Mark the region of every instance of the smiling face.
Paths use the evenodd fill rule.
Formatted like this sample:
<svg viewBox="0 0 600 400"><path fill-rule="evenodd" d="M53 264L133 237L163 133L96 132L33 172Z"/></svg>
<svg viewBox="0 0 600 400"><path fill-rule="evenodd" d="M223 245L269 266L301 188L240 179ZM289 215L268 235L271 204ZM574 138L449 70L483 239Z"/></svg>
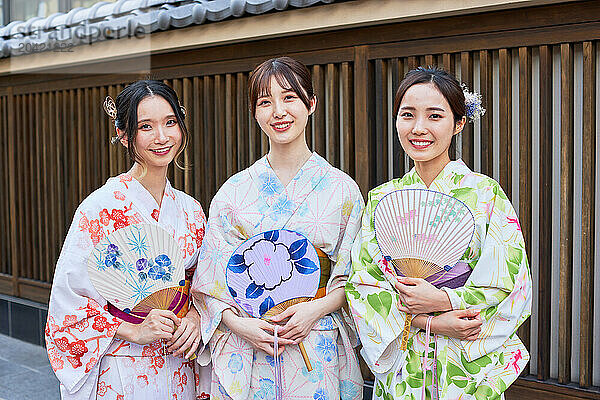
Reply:
<svg viewBox="0 0 600 400"><path fill-rule="evenodd" d="M421 83L414 85L407 89L401 101L396 121L396 126L400 143L407 154L422 168L433 168L439 171L450 161L448 150L453 136L461 131L465 122L464 118L456 123L449 103L433 83Z"/></svg>
<svg viewBox="0 0 600 400"><path fill-rule="evenodd" d="M259 96L255 105L255 117L261 128L269 138L272 145L276 145L293 144L299 141L305 142L305 137L304 133L308 118L314 111L316 106L316 98L310 99L310 109L308 109L297 93L292 90L288 87L284 87L278 83L274 75L270 80L270 91Z"/></svg>
<svg viewBox="0 0 600 400"><path fill-rule="evenodd" d="M142 164L147 168L166 168L176 156L182 141L182 132L174 112L167 100L160 96L148 96L138 103L137 114L137 131L135 137L134 144L135 150L139 159L136 161ZM122 142L124 146L128 146L127 136L123 136Z"/></svg>

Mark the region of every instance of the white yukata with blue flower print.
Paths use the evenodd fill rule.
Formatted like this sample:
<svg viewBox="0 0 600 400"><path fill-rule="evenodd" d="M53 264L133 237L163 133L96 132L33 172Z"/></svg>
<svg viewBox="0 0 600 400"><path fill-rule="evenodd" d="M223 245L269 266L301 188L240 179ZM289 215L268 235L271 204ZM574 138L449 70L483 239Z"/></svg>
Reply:
<svg viewBox="0 0 600 400"><path fill-rule="evenodd" d="M228 308L236 308L241 315L247 315L235 302L227 289L225 271L229 258L238 246L249 238L261 232L283 228L299 232L305 236L331 259L331 272L326 289L327 293L337 288L344 287L351 267L350 250L359 229L364 202L358 187L351 178L314 153L285 188L264 157L247 169L231 177L220 189L210 205L208 229L204 240L192 289L196 305L202 316L203 339L210 344L213 363L211 399L258 400L275 400L274 358L261 351L254 350L249 343L234 334L221 322L222 312ZM357 343L354 328L348 316L341 310L326 316L317 322L303 343L314 368L308 372L297 346L287 346L282 356L282 395L284 399L337 400L362 400L363 382L354 348Z"/></svg>

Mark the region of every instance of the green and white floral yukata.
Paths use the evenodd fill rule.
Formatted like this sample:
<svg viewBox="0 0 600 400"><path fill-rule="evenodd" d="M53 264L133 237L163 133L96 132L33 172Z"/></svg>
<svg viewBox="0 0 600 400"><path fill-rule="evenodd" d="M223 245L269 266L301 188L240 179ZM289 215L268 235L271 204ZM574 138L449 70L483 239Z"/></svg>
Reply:
<svg viewBox="0 0 600 400"><path fill-rule="evenodd" d="M467 400L504 399L503 393L519 375L529 360L528 351L516 334L516 330L530 315L532 291L531 278L521 229L514 209L498 183L489 177L473 172L460 160L449 162L428 188L453 196L463 202L471 209L475 220L475 234L462 259L473 271L464 286L456 289L444 288L454 309L479 309L483 324L479 338L474 341L463 341L441 335L431 336L427 356L425 352L426 332L412 326L406 351L399 350L406 314L397 309L398 294L380 267L383 259L375 238L374 223L374 211L380 199L386 194L399 189L422 189L427 188L414 168L402 178L390 181L370 191L362 222L362 230L352 249L353 270L346 285L346 293L363 347L362 355L376 377L373 399L421 400L424 383L422 365L425 356L427 366L425 383L427 399ZM432 381L434 362L436 358L436 379Z"/></svg>

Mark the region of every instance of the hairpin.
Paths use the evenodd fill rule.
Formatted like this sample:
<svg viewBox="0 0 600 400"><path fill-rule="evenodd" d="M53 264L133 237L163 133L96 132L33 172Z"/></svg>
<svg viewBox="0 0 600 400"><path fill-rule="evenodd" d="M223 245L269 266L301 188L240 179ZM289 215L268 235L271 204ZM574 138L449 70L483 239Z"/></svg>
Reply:
<svg viewBox="0 0 600 400"><path fill-rule="evenodd" d="M465 84L462 84L463 93L465 98L466 113L466 117L472 122L477 120L486 113L486 109L482 107L482 102L481 95L474 91L470 92Z"/></svg>
<svg viewBox="0 0 600 400"><path fill-rule="evenodd" d="M114 101L111 96L107 96L104 101L103 104L103 108L107 115L114 120L118 119L117 118L117 110L116 105Z"/></svg>
<svg viewBox="0 0 600 400"><path fill-rule="evenodd" d="M180 104L179 105L179 106L184 118L186 117L186 108Z"/></svg>

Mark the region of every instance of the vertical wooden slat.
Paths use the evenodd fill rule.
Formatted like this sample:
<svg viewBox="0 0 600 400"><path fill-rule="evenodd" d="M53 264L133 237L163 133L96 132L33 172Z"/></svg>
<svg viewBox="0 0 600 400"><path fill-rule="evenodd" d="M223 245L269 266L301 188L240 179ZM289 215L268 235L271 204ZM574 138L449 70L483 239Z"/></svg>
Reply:
<svg viewBox="0 0 600 400"><path fill-rule="evenodd" d="M461 134L462 138L462 159L470 168L474 168L474 129L472 123L468 122L464 127ZM461 53L461 83L466 85L469 91L473 91L473 58L470 52L466 51Z"/></svg>
<svg viewBox="0 0 600 400"><path fill-rule="evenodd" d="M592 386L593 360L594 293L594 267L595 213L596 141L596 47L593 42L583 42L583 121L582 188L581 207L582 211L581 234L581 294L580 321L579 384L583 387Z"/></svg>
<svg viewBox="0 0 600 400"><path fill-rule="evenodd" d="M54 195L54 202L56 206L56 215L55 219L56 225L56 237L54 241L54 249L53 254L55 255L52 267L49 272L48 281L52 283L54 275L54 267L58 258L65 233L65 226L64 206L62 203L64 190L63 159L62 155L65 150L62 141L64 134L62 127L61 109L63 100L63 91L56 91L54 105L54 145L55 151L53 155L54 171L54 182L55 186ZM101 161L106 163L107 154L103 154ZM106 172L102 175L106 178Z"/></svg>
<svg viewBox="0 0 600 400"><path fill-rule="evenodd" d="M117 143L118 144L112 144L109 148L109 175L113 176L117 175L118 165L117 166L118 152L118 147L121 145ZM110 137L114 137L116 134L115 128L114 121L108 117L109 119L109 124L108 128ZM115 86L112 85L108 87L107 94L109 96L114 100L116 96L116 91Z"/></svg>
<svg viewBox="0 0 600 400"><path fill-rule="evenodd" d="M397 178L402 176L407 172L405 163L406 155L402 147L398 138L395 121L396 122L397 115L390 115L391 121L392 119L393 132L391 133L394 137L392 141L393 145L393 156L396 158L394 164L393 177ZM397 65L392 68L392 103L387 106L391 109L391 114L393 114L393 110L392 110L395 99L396 92L401 81L404 77L404 60L400 58L397 61Z"/></svg>
<svg viewBox="0 0 600 400"><path fill-rule="evenodd" d="M417 57L413 56L409 56L407 59L408 71L410 71L418 67L419 66L419 62Z"/></svg>
<svg viewBox="0 0 600 400"><path fill-rule="evenodd" d="M7 146L2 146L0 153L1 157L0 162L0 166L2 169L0 173L0 187L3 193L5 193L4 201L0 202L0 211L1 219L0 223L4 226L10 226L8 205L7 196L9 192L8 183L8 161ZM10 272L9 265L10 267L10 244L10 229L7 234L0 236L0 250L2 253L0 256L0 272L8 275ZM8 130L7 125L7 96L0 96L0 139L3 143L8 144L8 139L7 134Z"/></svg>
<svg viewBox="0 0 600 400"><path fill-rule="evenodd" d="M237 144L239 149L237 157L237 171L247 168L250 165L248 160L250 151L249 146L248 126L249 114L247 89L247 76L243 73L236 73L236 89L235 93L236 109L236 132Z"/></svg>
<svg viewBox="0 0 600 400"><path fill-rule="evenodd" d="M193 196L194 176L194 167L192 164L192 153L194 146L195 133L193 129L194 117L192 113L193 107L194 96L192 80L187 77L183 79L182 86L182 106L186 109L186 114L184 123L188 132L188 141L187 146L181 158L185 169L183 172L184 176L184 182L183 187L185 192Z"/></svg>
<svg viewBox="0 0 600 400"><path fill-rule="evenodd" d="M193 167L195 172L194 187L194 197L200 201L206 213L208 213L209 203L210 200L207 195L207 190L205 177L206 173L206 167L204 163L205 140L203 128L204 126L204 115L202 106L204 89L203 88L203 79L199 77L194 77L193 82L194 102L187 106L193 116L193 125L191 125L193 139Z"/></svg>
<svg viewBox="0 0 600 400"><path fill-rule="evenodd" d="M328 118L326 119L327 131L327 152L326 157L329 162L336 167L340 167L340 143L339 136L340 132L339 115L339 75L338 68L334 63L329 63L326 72L327 97L326 101L327 113Z"/></svg>
<svg viewBox="0 0 600 400"><path fill-rule="evenodd" d="M237 155L238 151L235 128L236 124L236 113L235 100L236 83L232 74L227 74L225 78L225 112L224 116L225 124L225 140L226 162L226 177L229 177L237 171Z"/></svg>
<svg viewBox="0 0 600 400"><path fill-rule="evenodd" d="M104 111L102 105L108 93L106 86L99 87L98 96L98 103L96 107L98 111L98 130L97 134L100 153L99 167L101 176L101 183L105 182L110 175L109 166L109 155L110 135L109 131L111 126L108 122L108 117ZM57 104L61 103L58 100L60 97L60 92L57 93ZM57 133L60 132L57 127Z"/></svg>
<svg viewBox="0 0 600 400"><path fill-rule="evenodd" d="M492 176L493 171L493 137L494 133L493 118L493 111L494 107L493 100L493 61L491 51L483 50L480 53L480 90L482 97L483 106L487 111L481 119L480 149L481 153L481 173Z"/></svg>
<svg viewBox="0 0 600 400"><path fill-rule="evenodd" d="M389 108L387 96L388 77L387 72L388 65L386 61L379 59L375 61L375 81L375 115L374 119L375 137L374 149L375 175L375 185L379 185L389 180L388 173L388 128Z"/></svg>
<svg viewBox="0 0 600 400"><path fill-rule="evenodd" d="M114 175L122 173L128 170L130 166L130 162L128 152L126 148L119 143L117 143L115 147L116 169L115 167ZM116 99L116 98L124 88L122 84L115 85L114 97L112 98Z"/></svg>
<svg viewBox="0 0 600 400"><path fill-rule="evenodd" d="M183 171L173 163L169 170L173 177L173 186L180 190L184 190L184 171ZM167 82L167 85L171 86L176 93L180 104L183 100L183 94L182 83L181 79L174 79L170 82ZM184 156L180 155L178 159L180 164L183 162Z"/></svg>
<svg viewBox="0 0 600 400"><path fill-rule="evenodd" d="M444 53L442 57L443 61L443 67L446 71L451 73L451 74L455 75L455 68L456 70L455 63L454 54L448 53Z"/></svg>
<svg viewBox="0 0 600 400"><path fill-rule="evenodd" d="M33 222L36 216L34 205L37 192L35 190L34 180L32 174L35 170L33 165L34 163L32 159L39 156L35 150L32 129L35 116L31 102L31 95L24 95L21 109L23 121L21 129L18 133L23 139L24 152L21 156L23 159L23 168L21 172L24 179L22 179L24 191L22 194L25 206L20 212L23 218L24 224L23 228L25 241L22 245L25 252L22 256L23 267L22 274L23 277L34 278L34 270L39 269L39 264L36 265L33 261L32 252L34 248L33 242L35 239L34 231L36 226ZM27 154L31 156L24 157Z"/></svg>
<svg viewBox="0 0 600 400"><path fill-rule="evenodd" d="M316 94L318 98L316 110L313 115L312 128L312 140L314 144L313 150L322 156L326 156L326 105L327 100L325 90L324 68L320 65L314 65L312 68L312 77L315 94Z"/></svg>
<svg viewBox="0 0 600 400"><path fill-rule="evenodd" d="M369 157L370 159L371 139L368 114L368 88L369 82L368 71L367 46L356 46L354 56L354 90L355 102L354 106L355 128L355 165L360 167L356 169L356 180L361 190L364 198L368 191L371 187L370 176L371 175Z"/></svg>
<svg viewBox="0 0 600 400"><path fill-rule="evenodd" d="M341 169L352 176L355 176L354 137L354 131L353 108L354 103L353 86L353 71L350 63L345 62L341 64L340 72L341 94L343 105L343 118L342 145L344 149L344 155L341 161Z"/></svg>
<svg viewBox="0 0 600 400"><path fill-rule="evenodd" d="M78 204L84 199L85 193L85 159L82 157L78 157L77 155L85 154L84 129L84 120L83 89L76 89L76 102L75 106L76 110L76 119L77 153L73 156L76 158L78 183L77 194L78 194L77 203Z"/></svg>
<svg viewBox="0 0 600 400"><path fill-rule="evenodd" d="M46 133L47 139L47 159L46 170L48 189L46 193L48 209L53 211L47 213L48 227L48 262L42 270L39 279L47 283L50 272L54 267L55 261L55 248L54 244L57 238L56 205L54 201L54 196L56 189L56 184L54 180L56 166L54 160L53 154L55 150L54 141L55 132L54 131L54 117L53 112L55 108L54 101L54 96L53 92L47 92L47 102L48 106L47 113L47 129Z"/></svg>
<svg viewBox="0 0 600 400"><path fill-rule="evenodd" d="M11 258L10 256L12 279L12 294L15 296L20 296L18 283L19 269L17 246L17 226L16 201L17 197L15 180L16 174L10 172L8 175L9 181L8 190L9 204L13 205L10 209L10 222L9 226L10 238L10 246ZM15 101L15 97L13 93L13 89L10 85L7 90L8 102L8 139L7 143L8 153L8 167L9 171L16 171L17 168L15 156L17 146L15 138L18 136L10 133L15 132L15 112L16 106Z"/></svg>
<svg viewBox="0 0 600 400"><path fill-rule="evenodd" d="M49 185L48 172L48 154L49 118L49 108L48 93L45 92L40 95L40 101L42 106L41 110L42 128L42 154L41 154L43 169L43 195L42 207L40 217L40 222L43 226L43 239L44 257L41 265L37 268L44 270L49 269L52 263L50 249L50 243L51 237L49 213L48 210L51 210L48 193L51 189ZM86 152L79 155L81 157L90 151L86 148ZM39 272L36 278L39 279Z"/></svg>
<svg viewBox="0 0 600 400"><path fill-rule="evenodd" d="M574 152L573 136L574 132L573 117L574 108L573 101L574 86L573 81L574 70L573 61L573 49L571 44L561 44L561 160L560 189L561 193L560 232L560 262L559 337L558 381L565 384L571 382L571 351L572 329L572 310L573 240L573 190L574 168L573 162Z"/></svg>
<svg viewBox="0 0 600 400"><path fill-rule="evenodd" d="M512 80L511 76L512 68L510 51L507 49L499 49L499 102L500 150L499 158L500 164L500 183L507 196L511 199L511 185L512 143Z"/></svg>
<svg viewBox="0 0 600 400"><path fill-rule="evenodd" d="M538 330L537 378L545 381L550 375L550 332L552 288L552 224L543 221L552 221L552 173L553 169L552 156L553 142L552 75L552 49L548 46L540 46L539 51L539 151L540 160L539 165L539 221L543 222L539 224L539 251L538 255L539 263L538 288Z"/></svg>
<svg viewBox="0 0 600 400"><path fill-rule="evenodd" d="M525 241L527 255L531 253L532 205L532 123L531 117L532 103L532 85L531 76L532 72L531 49L522 46L519 50L519 173L519 219ZM527 319L520 328L518 334L528 349L530 348L530 319ZM527 371L523 374L528 374L529 367L527 366Z"/></svg>
<svg viewBox="0 0 600 400"><path fill-rule="evenodd" d="M426 55L425 58L424 62L425 66L434 66L435 62L434 61L434 56L432 55Z"/></svg>
<svg viewBox="0 0 600 400"><path fill-rule="evenodd" d="M214 78L214 114L211 116L215 122L215 129L213 133L215 137L213 151L215 154L215 168L214 172L216 181L215 191L224 183L227 170L227 155L224 151L226 145L224 116L226 116L225 107L225 77L222 75L216 75Z"/></svg>
<svg viewBox="0 0 600 400"><path fill-rule="evenodd" d="M204 125L202 133L204 137L204 169L205 189L208 197L212 197L216 191L215 184L215 144L214 146L216 133L214 116L214 79L210 76L203 76L203 105Z"/></svg>

